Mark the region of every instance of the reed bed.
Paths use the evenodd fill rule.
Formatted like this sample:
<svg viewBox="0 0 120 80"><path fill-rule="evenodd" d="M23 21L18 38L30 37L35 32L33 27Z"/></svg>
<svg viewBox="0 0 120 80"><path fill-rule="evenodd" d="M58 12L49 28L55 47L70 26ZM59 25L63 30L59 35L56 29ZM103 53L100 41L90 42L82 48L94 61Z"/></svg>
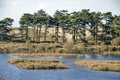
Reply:
<svg viewBox="0 0 120 80"><path fill-rule="evenodd" d="M48 69L46 70L51 69L69 69L69 67L63 64L56 60L47 60L33 59L11 59L7 61L9 62L7 63L13 64L19 68L28 69L28 70L33 69L31 70L37 69L41 69L45 70Z"/></svg>
<svg viewBox="0 0 120 80"><path fill-rule="evenodd" d="M81 61L77 61L73 63L76 65L82 67L88 68L92 70L103 71L107 71L120 72L120 60L112 60L114 61L110 60L106 61L100 60L85 60Z"/></svg>

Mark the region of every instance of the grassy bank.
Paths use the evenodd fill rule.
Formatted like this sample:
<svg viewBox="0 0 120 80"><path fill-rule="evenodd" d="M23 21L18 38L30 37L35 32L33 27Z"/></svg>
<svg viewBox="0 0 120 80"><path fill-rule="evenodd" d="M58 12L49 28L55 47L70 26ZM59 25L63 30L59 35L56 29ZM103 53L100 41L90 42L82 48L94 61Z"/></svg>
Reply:
<svg viewBox="0 0 120 80"><path fill-rule="evenodd" d="M58 43L32 43L28 41L29 42L23 43L15 43L11 42L9 43L3 42L5 43L1 42L0 45L0 53L19 53L15 55L25 55L20 53L29 53L26 55L36 54L37 52L38 56L40 52L41 53L61 53L60 55L60 57L62 53L62 55L63 56L67 54L65 53L72 54L76 54L74 55L78 54L80 55L84 53L93 54L108 55L116 56L120 56L120 46L112 46L108 45L110 46L104 45L88 45L86 46L82 43L77 43L79 44L75 45L74 44L69 42L67 43L62 44ZM54 55L58 56L58 54L57 54L53 54ZM51 55L53 55L51 54L50 54L47 56ZM40 55L44 55L42 54L40 54Z"/></svg>
<svg viewBox="0 0 120 80"><path fill-rule="evenodd" d="M63 64L56 60L46 60L32 59L11 59L7 61L9 62L7 63L13 64L19 68L28 69L69 69L69 67Z"/></svg>
<svg viewBox="0 0 120 80"><path fill-rule="evenodd" d="M95 60L91 60L87 61L89 60L86 60L82 61L77 61L73 63L76 65L82 67L88 68L92 70L103 71L107 71L120 72L120 61L101 61Z"/></svg>

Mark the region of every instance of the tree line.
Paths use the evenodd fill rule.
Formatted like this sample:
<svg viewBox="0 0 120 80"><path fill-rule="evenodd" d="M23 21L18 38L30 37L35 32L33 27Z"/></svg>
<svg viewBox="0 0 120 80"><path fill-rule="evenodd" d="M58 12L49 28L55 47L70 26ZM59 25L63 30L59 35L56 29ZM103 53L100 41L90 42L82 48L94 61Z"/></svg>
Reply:
<svg viewBox="0 0 120 80"><path fill-rule="evenodd" d="M88 9L84 9L80 11L77 11L69 13L67 10L57 10L54 14L53 16L52 16L48 14L43 10L42 9L32 14L28 13L24 13L21 17L19 22L20 24L20 29L22 33L23 33L25 37L25 41L30 40L34 42L41 42L41 31L43 27L45 28L44 33L44 42L46 42L47 29L50 28L55 28L54 37L54 42L58 43L59 37L59 28L61 28L62 32L62 36L61 34L62 39L62 43L64 43L66 42L66 38L65 33L70 33L72 36L73 43L75 44L78 42L80 42L85 43L85 44L89 42L89 39L95 43L93 44L98 44L98 42L102 42L105 44L110 44L111 40L112 40L116 38L120 37L120 15L114 15L110 12L100 13L102 12L92 12ZM0 31L3 35L3 32L1 32L2 28L7 26L11 26L11 24L13 21L11 18L10 24L5 25L1 22L5 20L1 20L0 23ZM32 39L29 38L29 29L32 29L33 33ZM90 32L90 36L87 37L86 31L88 31ZM10 20L6 21L7 22Z"/></svg>
<svg viewBox="0 0 120 80"><path fill-rule="evenodd" d="M0 41L5 41L10 40L10 36L8 36L8 34L11 30L12 24L14 20L10 18L5 18L2 20L0 20Z"/></svg>

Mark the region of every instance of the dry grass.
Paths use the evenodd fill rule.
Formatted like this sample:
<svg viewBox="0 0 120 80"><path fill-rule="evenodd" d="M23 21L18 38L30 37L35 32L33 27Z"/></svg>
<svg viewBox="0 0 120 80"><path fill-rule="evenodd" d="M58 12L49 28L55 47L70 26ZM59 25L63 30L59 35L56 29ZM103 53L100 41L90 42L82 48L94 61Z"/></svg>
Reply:
<svg viewBox="0 0 120 80"><path fill-rule="evenodd" d="M19 68L28 69L69 69L69 67L63 64L56 60L46 60L32 59L11 59L7 61L9 62L7 63L13 64Z"/></svg>
<svg viewBox="0 0 120 80"><path fill-rule="evenodd" d="M76 65L82 67L88 68L93 70L102 71L109 71L120 72L120 60L116 61L111 61L113 60L108 61L110 60L106 61L101 61L95 60L91 60L87 61L89 60L86 60L82 61L77 61L73 63Z"/></svg>
<svg viewBox="0 0 120 80"><path fill-rule="evenodd" d="M62 53L64 54L56 53L39 53L33 54L35 53L30 54L26 53L14 53L11 55L16 56L32 56L30 57L35 56L49 56L62 57L68 58L77 57L84 57L86 55L82 54L72 54Z"/></svg>

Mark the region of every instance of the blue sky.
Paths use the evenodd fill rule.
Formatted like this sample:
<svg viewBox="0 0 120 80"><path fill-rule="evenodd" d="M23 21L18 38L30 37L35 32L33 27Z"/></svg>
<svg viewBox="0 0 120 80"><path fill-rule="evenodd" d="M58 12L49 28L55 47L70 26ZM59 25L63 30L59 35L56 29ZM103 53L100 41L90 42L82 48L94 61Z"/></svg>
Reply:
<svg viewBox="0 0 120 80"><path fill-rule="evenodd" d="M10 17L10 18L14 19L14 23L13 26L18 27L19 25L19 20L22 14L23 16L23 13L29 13L34 14L32 13L36 12L41 9L45 10L47 14L53 15L56 10L62 10L62 9L70 11L68 12L79 11L83 9L90 9L90 11L94 11L107 12L112 12L113 14L120 15L120 0L0 0L0 20L6 17Z"/></svg>

